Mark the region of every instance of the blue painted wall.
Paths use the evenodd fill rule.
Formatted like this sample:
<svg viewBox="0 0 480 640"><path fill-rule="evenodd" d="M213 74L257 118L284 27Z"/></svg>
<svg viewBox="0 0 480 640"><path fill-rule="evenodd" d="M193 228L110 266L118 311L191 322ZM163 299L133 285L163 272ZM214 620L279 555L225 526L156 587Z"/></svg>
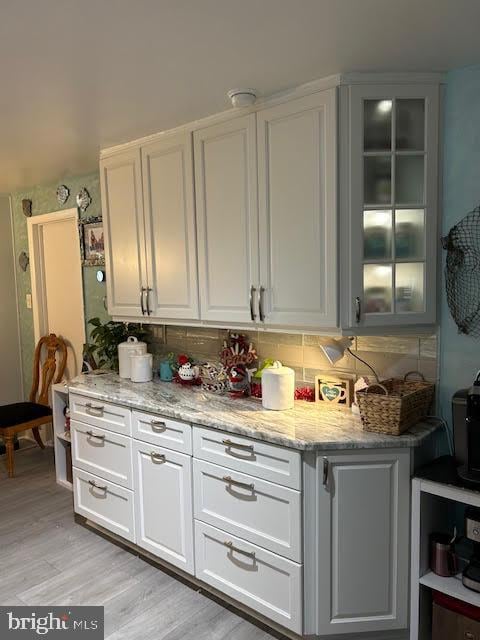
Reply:
<svg viewBox="0 0 480 640"><path fill-rule="evenodd" d="M444 184L443 235L447 234L450 228L476 206L480 205L480 64L451 72L447 76L444 121ZM470 385L475 374L480 368L480 340L458 334L457 328L449 312L444 291L444 279L442 274L441 332L440 347L440 396L442 415L450 421L451 413L451 396L455 390Z"/></svg>

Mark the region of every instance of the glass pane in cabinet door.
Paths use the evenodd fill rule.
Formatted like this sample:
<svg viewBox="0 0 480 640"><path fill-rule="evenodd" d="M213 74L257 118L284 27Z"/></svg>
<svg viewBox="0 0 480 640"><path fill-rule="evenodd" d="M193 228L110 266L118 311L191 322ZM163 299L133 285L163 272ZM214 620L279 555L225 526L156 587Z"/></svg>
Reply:
<svg viewBox="0 0 480 640"><path fill-rule="evenodd" d="M397 259L407 259L412 260L423 259L425 255L425 213L423 209L398 209L395 214L395 255Z"/></svg>
<svg viewBox="0 0 480 640"><path fill-rule="evenodd" d="M420 151L424 150L425 126L425 103L424 99L398 99L396 102L396 150L409 150Z"/></svg>
<svg viewBox="0 0 480 640"><path fill-rule="evenodd" d="M415 312L420 313L424 311L424 263L398 263L395 268L396 270L396 288L395 292L396 304L395 309L397 313L408 312Z"/></svg>
<svg viewBox="0 0 480 640"><path fill-rule="evenodd" d="M392 210L383 211L376 210L374 211L364 211L363 226L364 250L364 257L366 260L391 259L392 251Z"/></svg>
<svg viewBox="0 0 480 640"><path fill-rule="evenodd" d="M385 150L391 150L392 112L392 100L364 100L364 151Z"/></svg>
<svg viewBox="0 0 480 640"><path fill-rule="evenodd" d="M364 313L387 313L392 311L392 265L364 264Z"/></svg>
<svg viewBox="0 0 480 640"><path fill-rule="evenodd" d="M391 204L391 156L364 156L364 204L376 205Z"/></svg>
<svg viewBox="0 0 480 640"><path fill-rule="evenodd" d="M400 204L423 204L424 200L424 156L396 156L396 188L395 201Z"/></svg>

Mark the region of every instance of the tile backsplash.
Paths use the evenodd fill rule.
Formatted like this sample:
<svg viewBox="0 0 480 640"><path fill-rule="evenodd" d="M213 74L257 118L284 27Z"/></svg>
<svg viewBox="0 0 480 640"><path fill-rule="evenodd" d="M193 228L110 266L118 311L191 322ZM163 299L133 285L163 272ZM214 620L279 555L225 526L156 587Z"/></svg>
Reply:
<svg viewBox="0 0 480 640"><path fill-rule="evenodd" d="M316 373L328 371L359 376L366 374L370 371L360 362L347 353L333 368L323 354L319 346L324 336L305 334L282 333L263 331L246 331L249 341L254 343L260 360L271 357L295 369L297 385L313 383ZM402 376L409 371L419 371L431 382L437 382L437 335L410 336L362 336L355 339L352 349L361 358L371 364L381 378ZM198 361L217 360L228 330L205 328L196 328L177 326L152 326L152 335L150 350L155 354L156 366L163 355L169 352L188 354Z"/></svg>

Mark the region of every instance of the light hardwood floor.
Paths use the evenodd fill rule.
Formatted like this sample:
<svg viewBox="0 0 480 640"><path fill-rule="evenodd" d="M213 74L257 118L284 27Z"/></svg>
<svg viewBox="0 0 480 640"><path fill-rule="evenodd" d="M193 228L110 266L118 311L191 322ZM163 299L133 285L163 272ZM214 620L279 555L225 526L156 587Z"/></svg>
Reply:
<svg viewBox="0 0 480 640"><path fill-rule="evenodd" d="M10 480L6 476L4 456L0 456L0 605L74 605L95 604L105 606L105 639L112 640L267 640L275 637L229 609L75 522L72 507L72 494L55 483L52 449L33 449L16 452L16 477Z"/></svg>

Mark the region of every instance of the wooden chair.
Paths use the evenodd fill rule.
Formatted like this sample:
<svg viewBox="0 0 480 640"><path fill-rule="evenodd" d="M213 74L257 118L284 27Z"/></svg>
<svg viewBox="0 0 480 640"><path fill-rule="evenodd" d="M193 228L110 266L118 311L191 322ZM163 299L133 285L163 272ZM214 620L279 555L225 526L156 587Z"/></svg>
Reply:
<svg viewBox="0 0 480 640"><path fill-rule="evenodd" d="M61 381L65 370L67 355L67 349L64 340L54 334L40 338L35 350L33 370L33 380L28 402L17 403L0 406L0 435L5 441L7 471L9 479L14 476L14 438L17 433L32 429L33 435L36 441L41 448L45 447L40 436L39 427L52 421L52 411L49 405L49 392L52 382L57 383ZM41 366L42 348L46 346L46 358ZM59 354L59 358L57 375L55 376L57 368L57 350ZM41 378L41 387L39 392L40 376Z"/></svg>

